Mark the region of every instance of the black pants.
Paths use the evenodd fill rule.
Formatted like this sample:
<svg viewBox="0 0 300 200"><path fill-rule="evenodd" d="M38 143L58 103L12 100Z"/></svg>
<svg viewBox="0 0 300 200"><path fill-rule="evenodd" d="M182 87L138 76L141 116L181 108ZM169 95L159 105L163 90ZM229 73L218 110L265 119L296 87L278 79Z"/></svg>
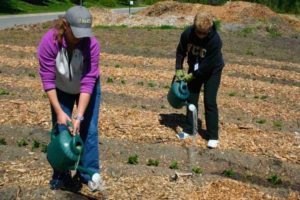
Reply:
<svg viewBox="0 0 300 200"><path fill-rule="evenodd" d="M195 78L189 84L188 82L188 87L191 94L191 98L188 99L188 103L191 103L195 105L198 111L198 101L202 85L204 85L204 98L205 118L206 122L207 132L208 139L218 139L218 137L219 125L218 127L219 119L217 101L217 94L221 79L222 69L223 68L219 68L219 69L212 70L208 73L205 73L200 76Z"/></svg>

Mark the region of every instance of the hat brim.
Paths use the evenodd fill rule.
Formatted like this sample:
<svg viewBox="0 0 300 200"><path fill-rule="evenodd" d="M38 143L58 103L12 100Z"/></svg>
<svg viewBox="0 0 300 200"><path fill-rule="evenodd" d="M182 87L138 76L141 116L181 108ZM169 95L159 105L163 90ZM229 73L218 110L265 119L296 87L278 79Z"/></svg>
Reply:
<svg viewBox="0 0 300 200"><path fill-rule="evenodd" d="M90 28L83 28L73 27L71 26L72 31L74 36L77 38L91 37L93 36L92 29Z"/></svg>

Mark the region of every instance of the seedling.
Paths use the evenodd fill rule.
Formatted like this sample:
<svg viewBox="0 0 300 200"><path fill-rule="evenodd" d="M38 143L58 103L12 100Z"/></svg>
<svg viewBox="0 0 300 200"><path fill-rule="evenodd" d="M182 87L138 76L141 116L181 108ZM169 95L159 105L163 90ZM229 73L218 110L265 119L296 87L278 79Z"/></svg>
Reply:
<svg viewBox="0 0 300 200"><path fill-rule="evenodd" d="M122 79L121 82L121 84L125 85L126 83L126 81Z"/></svg>
<svg viewBox="0 0 300 200"><path fill-rule="evenodd" d="M46 153L47 153L47 145L43 143L41 145L41 152Z"/></svg>
<svg viewBox="0 0 300 200"><path fill-rule="evenodd" d="M112 77L108 77L107 79L107 83L113 83L114 82L114 78Z"/></svg>
<svg viewBox="0 0 300 200"><path fill-rule="evenodd" d="M148 166L158 166L159 165L159 161L157 160L155 160L149 159L147 165Z"/></svg>
<svg viewBox="0 0 300 200"><path fill-rule="evenodd" d="M268 96L267 95L263 95L259 98L262 100L264 100L268 98Z"/></svg>
<svg viewBox="0 0 300 200"><path fill-rule="evenodd" d="M274 185L278 185L282 184L282 180L276 175L271 175L273 176L270 176L267 180Z"/></svg>
<svg viewBox="0 0 300 200"><path fill-rule="evenodd" d="M133 165L137 165L139 161L138 160L138 155L136 154L134 155L129 156L128 161L128 163Z"/></svg>
<svg viewBox="0 0 300 200"><path fill-rule="evenodd" d="M234 170L231 168L229 169L227 169L222 172L222 174L228 177L233 177L235 174Z"/></svg>
<svg viewBox="0 0 300 200"><path fill-rule="evenodd" d="M271 25L267 27L266 26L266 30L270 35L272 37L277 37L282 35L278 32L277 28Z"/></svg>
<svg viewBox="0 0 300 200"><path fill-rule="evenodd" d="M165 109L167 107L165 105L161 105L161 109Z"/></svg>
<svg viewBox="0 0 300 200"><path fill-rule="evenodd" d="M139 81L137 84L141 86L145 85L144 84L144 82L143 81Z"/></svg>
<svg viewBox="0 0 300 200"><path fill-rule="evenodd" d="M266 122L266 120L264 119L260 119L256 120L256 123L261 124L265 124Z"/></svg>
<svg viewBox="0 0 300 200"><path fill-rule="evenodd" d="M0 138L0 145L6 145L7 143L5 140L5 138Z"/></svg>
<svg viewBox="0 0 300 200"><path fill-rule="evenodd" d="M10 94L9 91L3 88L0 88L0 95L9 95Z"/></svg>
<svg viewBox="0 0 300 200"><path fill-rule="evenodd" d="M35 139L32 143L32 150L36 149L40 147L40 142L36 140Z"/></svg>
<svg viewBox="0 0 300 200"><path fill-rule="evenodd" d="M178 166L178 162L176 161L172 161L172 162L169 167L171 169L178 169L179 167Z"/></svg>
<svg viewBox="0 0 300 200"><path fill-rule="evenodd" d="M283 124L281 121L277 120L273 121L273 126L280 128L284 125Z"/></svg>
<svg viewBox="0 0 300 200"><path fill-rule="evenodd" d="M45 93L43 93L42 97L44 98L48 98L48 95Z"/></svg>
<svg viewBox="0 0 300 200"><path fill-rule="evenodd" d="M155 87L156 85L157 84L153 82L149 82L148 85L150 87Z"/></svg>
<svg viewBox="0 0 300 200"><path fill-rule="evenodd" d="M31 77L35 78L36 76L36 74L34 73L29 73L28 76Z"/></svg>
<svg viewBox="0 0 300 200"><path fill-rule="evenodd" d="M203 172L203 170L199 167L193 167L192 169L193 173L198 174L202 174Z"/></svg>
<svg viewBox="0 0 300 200"><path fill-rule="evenodd" d="M170 86L168 85L166 85L162 88L166 89L170 89Z"/></svg>
<svg viewBox="0 0 300 200"><path fill-rule="evenodd" d="M115 68L121 68L121 67L118 63L117 65L116 63Z"/></svg>
<svg viewBox="0 0 300 200"><path fill-rule="evenodd" d="M254 52L249 49L248 50L247 48L246 55L249 55L254 56Z"/></svg>
<svg viewBox="0 0 300 200"><path fill-rule="evenodd" d="M17 141L17 145L20 147L25 146L29 145L28 144L27 140L24 138L21 139Z"/></svg>
<svg viewBox="0 0 300 200"><path fill-rule="evenodd" d="M230 95L232 97L237 95L237 93L236 92L233 92L229 93L229 97Z"/></svg>

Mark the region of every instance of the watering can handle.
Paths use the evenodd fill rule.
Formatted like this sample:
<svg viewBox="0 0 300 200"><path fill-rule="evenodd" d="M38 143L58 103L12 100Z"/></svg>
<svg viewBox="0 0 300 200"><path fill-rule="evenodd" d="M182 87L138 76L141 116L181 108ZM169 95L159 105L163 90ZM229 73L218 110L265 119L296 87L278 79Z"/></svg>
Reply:
<svg viewBox="0 0 300 200"><path fill-rule="evenodd" d="M172 80L171 84L173 84L176 78L176 76L175 74Z"/></svg>

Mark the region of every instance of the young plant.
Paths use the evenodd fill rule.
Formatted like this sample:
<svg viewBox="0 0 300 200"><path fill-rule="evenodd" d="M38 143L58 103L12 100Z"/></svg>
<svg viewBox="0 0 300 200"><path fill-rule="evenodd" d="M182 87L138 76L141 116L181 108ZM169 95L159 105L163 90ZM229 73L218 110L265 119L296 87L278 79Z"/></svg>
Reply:
<svg viewBox="0 0 300 200"><path fill-rule="evenodd" d="M121 67L118 63L117 65L116 63L115 68L121 68Z"/></svg>
<svg viewBox="0 0 300 200"><path fill-rule="evenodd" d="M28 144L27 140L24 138L21 139L17 141L17 145L20 147L25 146L29 145Z"/></svg>
<svg viewBox="0 0 300 200"><path fill-rule="evenodd" d="M128 164L137 165L139 161L138 160L138 155L137 154L129 156L128 160Z"/></svg>
<svg viewBox="0 0 300 200"><path fill-rule="evenodd" d="M144 82L143 81L139 81L137 84L141 86L144 86Z"/></svg>
<svg viewBox="0 0 300 200"><path fill-rule="evenodd" d="M157 160L155 160L149 159L147 165L148 166L158 166L159 165L159 161Z"/></svg>
<svg viewBox="0 0 300 200"><path fill-rule="evenodd" d="M193 173L198 174L202 174L203 172L203 170L199 167L193 167L192 169Z"/></svg>
<svg viewBox="0 0 300 200"><path fill-rule="evenodd" d="M227 169L222 172L222 174L228 177L233 177L235 174L234 170L231 168L229 169Z"/></svg>
<svg viewBox="0 0 300 200"><path fill-rule="evenodd" d="M278 185L282 184L282 180L276 175L271 175L273 176L270 176L267 180L274 185Z"/></svg>
<svg viewBox="0 0 300 200"><path fill-rule="evenodd" d="M0 145L6 145L7 143L5 140L5 138L0 138Z"/></svg>
<svg viewBox="0 0 300 200"><path fill-rule="evenodd" d="M151 81L151 82L148 83L148 86L152 88L156 86L156 83Z"/></svg>
<svg viewBox="0 0 300 200"><path fill-rule="evenodd" d="M121 82L121 84L125 85L126 83L126 81L122 79Z"/></svg>
<svg viewBox="0 0 300 200"><path fill-rule="evenodd" d="M256 123L261 124L265 124L266 123L266 119L258 119L257 121L256 119Z"/></svg>
<svg viewBox="0 0 300 200"><path fill-rule="evenodd" d="M237 92L230 92L228 95L231 97L238 95L237 94Z"/></svg>
<svg viewBox="0 0 300 200"><path fill-rule="evenodd" d="M172 161L172 162L169 167L171 169L178 169L179 167L178 166L178 162L176 161Z"/></svg>
<svg viewBox="0 0 300 200"><path fill-rule="evenodd" d="M43 143L41 145L41 152L46 153L47 153L47 145Z"/></svg>
<svg viewBox="0 0 300 200"><path fill-rule="evenodd" d="M113 83L114 82L114 78L112 77L108 77L107 79L107 83Z"/></svg>
<svg viewBox="0 0 300 200"><path fill-rule="evenodd" d="M0 88L0 95L9 95L10 94L9 91L3 88Z"/></svg>
<svg viewBox="0 0 300 200"><path fill-rule="evenodd" d="M29 73L28 76L34 78L36 77L36 74L34 73Z"/></svg>
<svg viewBox="0 0 300 200"><path fill-rule="evenodd" d="M282 122L278 120L274 120L273 122L273 126L280 128L282 128L283 124Z"/></svg>
<svg viewBox="0 0 300 200"><path fill-rule="evenodd" d="M40 142L36 140L35 139L32 143L32 150L36 149L40 147Z"/></svg>

